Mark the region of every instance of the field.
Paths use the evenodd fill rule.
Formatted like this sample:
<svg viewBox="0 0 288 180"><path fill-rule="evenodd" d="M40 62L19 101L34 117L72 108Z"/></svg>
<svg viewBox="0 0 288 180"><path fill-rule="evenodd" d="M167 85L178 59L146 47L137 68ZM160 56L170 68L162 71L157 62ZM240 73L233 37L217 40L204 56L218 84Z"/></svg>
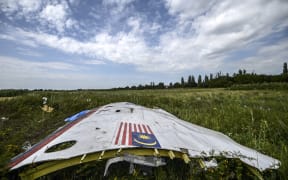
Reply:
<svg viewBox="0 0 288 180"><path fill-rule="evenodd" d="M130 102L148 107L159 107L186 121L224 133L240 144L253 148L263 153L278 159L282 162L279 170L275 172L266 172L261 175L266 179L285 179L288 175L288 90L236 90L214 89L171 89L167 90L153 90L89 91L31 91L13 98L0 98L0 116L1 120L0 129L0 173L4 180L7 172L5 166L10 158L23 151L22 146L27 143L34 144L64 124L64 119L69 116L86 109L90 109L113 102ZM209 176L201 175L207 179L220 178L227 179L230 177L221 171L220 170L209 172ZM42 97L48 97L47 104L55 109L51 113L43 112L41 108L43 101ZM242 178L236 171L229 169L238 175L233 177ZM160 170L157 177L166 177L159 174ZM192 177L191 173L186 176Z"/></svg>

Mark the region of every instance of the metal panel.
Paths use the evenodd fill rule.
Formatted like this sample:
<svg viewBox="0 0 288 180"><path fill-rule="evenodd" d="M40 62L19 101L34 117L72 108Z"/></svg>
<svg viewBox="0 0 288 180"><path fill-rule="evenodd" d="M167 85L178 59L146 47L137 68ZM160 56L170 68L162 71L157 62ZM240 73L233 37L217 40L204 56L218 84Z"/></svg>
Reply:
<svg viewBox="0 0 288 180"><path fill-rule="evenodd" d="M245 147L237 143L222 133L198 126L182 120L163 110L159 109L151 109L129 103L124 102L110 104L101 107L96 110L91 110L87 115L69 123L62 128L58 130L27 152L13 159L10 164L11 171L29 164L59 160L66 160L62 163L53 165L53 168L68 167L65 163L68 159L70 165L74 158L77 157L74 163L79 162L79 158L86 154L93 154L108 151L116 151L120 149L126 149L141 148L143 152L148 152L144 149L154 149L177 152L185 154L191 158L219 156L224 156L228 158L238 158L245 163L262 171L269 168L275 169L279 167L280 163L278 160L260 153L250 148ZM66 149L54 152L45 152L50 148L56 145L68 141L76 141L75 145ZM173 155L166 153L164 156L173 157ZM110 157L115 157L115 153L114 155Z"/></svg>

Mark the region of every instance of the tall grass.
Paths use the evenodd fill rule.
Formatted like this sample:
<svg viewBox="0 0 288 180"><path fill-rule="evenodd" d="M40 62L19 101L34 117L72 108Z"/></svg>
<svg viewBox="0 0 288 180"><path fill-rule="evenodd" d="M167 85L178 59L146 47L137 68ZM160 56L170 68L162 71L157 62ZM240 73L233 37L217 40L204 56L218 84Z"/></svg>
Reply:
<svg viewBox="0 0 288 180"><path fill-rule="evenodd" d="M159 107L173 114L182 119L223 133L229 136L237 142L280 160L281 166L277 173L277 178L285 179L288 175L288 154L287 150L288 142L288 95L287 91L257 90L246 91L242 90L206 89L171 89L169 90L141 90L135 91L131 90L115 91L82 91L60 92L33 92L12 98L0 101L0 116L1 120L0 133L0 151L1 173L4 178L6 171L5 166L11 157L21 152L23 143L28 141L32 144L37 142L59 127L64 124L63 119L85 109L90 109L113 102L127 101L149 107ZM48 105L53 107L54 111L50 113L46 113L41 110L42 100L44 96L48 98ZM193 163L187 171L189 171L187 177L194 177L195 173L202 173L203 177L209 178L207 174L203 175L204 172L193 172ZM167 170L159 168L155 174L162 178L167 175ZM239 167L246 168L241 166L236 166L238 162L233 162L229 165L235 168ZM218 172L211 173L211 178L221 176ZM264 177L273 177L264 172Z"/></svg>

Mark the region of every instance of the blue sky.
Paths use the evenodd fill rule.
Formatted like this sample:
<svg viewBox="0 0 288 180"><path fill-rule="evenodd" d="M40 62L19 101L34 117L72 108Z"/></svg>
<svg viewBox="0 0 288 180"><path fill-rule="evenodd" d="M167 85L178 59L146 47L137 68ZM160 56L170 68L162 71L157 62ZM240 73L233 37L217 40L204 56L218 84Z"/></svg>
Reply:
<svg viewBox="0 0 288 180"><path fill-rule="evenodd" d="M281 74L283 63L288 61L288 0L244 0L240 1L222 0L125 0L18 0L0 0L0 88L26 88L33 89L37 88L52 89L103 88L121 87L142 84L149 84L153 81L166 83L180 81L181 76L195 75L194 76L220 72L229 73L237 72L240 68L252 72L270 74Z"/></svg>

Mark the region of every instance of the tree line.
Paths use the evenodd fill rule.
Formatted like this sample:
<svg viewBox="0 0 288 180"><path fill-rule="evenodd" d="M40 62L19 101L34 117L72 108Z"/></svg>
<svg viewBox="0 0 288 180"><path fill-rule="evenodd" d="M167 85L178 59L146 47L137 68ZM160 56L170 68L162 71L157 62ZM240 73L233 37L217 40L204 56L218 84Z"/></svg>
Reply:
<svg viewBox="0 0 288 180"><path fill-rule="evenodd" d="M286 61L283 65L283 70L281 74L275 75L257 74L253 72L249 73L244 69L239 69L238 72L231 75L228 73L224 74L221 72L216 73L216 75L211 74L203 76L198 75L197 79L194 75L189 75L187 78L181 77L181 80L178 82L170 82L168 85L163 82L158 83L152 82L149 84L134 86L128 87L130 86L115 88L116 89L132 89L136 90L151 89L157 89L180 88L221 88L225 88L233 86L231 85L246 84L264 83L281 82L288 82L288 74L287 65Z"/></svg>

